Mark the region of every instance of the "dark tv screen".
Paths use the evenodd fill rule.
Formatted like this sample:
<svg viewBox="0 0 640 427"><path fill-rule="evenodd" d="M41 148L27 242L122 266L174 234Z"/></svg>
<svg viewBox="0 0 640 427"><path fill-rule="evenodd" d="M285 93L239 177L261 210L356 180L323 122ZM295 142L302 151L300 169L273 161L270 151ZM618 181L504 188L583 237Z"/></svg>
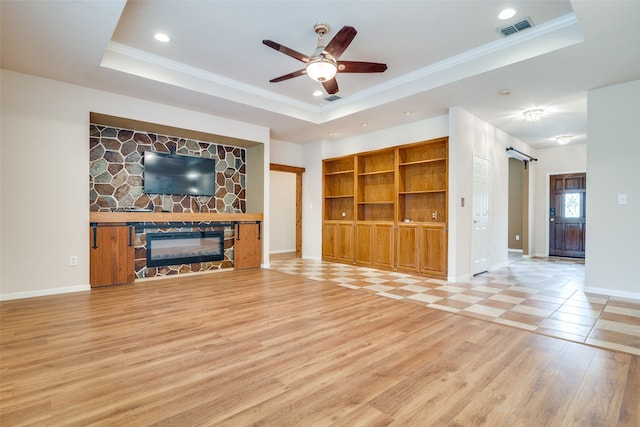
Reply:
<svg viewBox="0 0 640 427"><path fill-rule="evenodd" d="M215 160L204 158L147 151L144 154L144 192L148 194L170 194L191 195L195 196L202 195L210 196L215 195L215 185L216 179Z"/></svg>

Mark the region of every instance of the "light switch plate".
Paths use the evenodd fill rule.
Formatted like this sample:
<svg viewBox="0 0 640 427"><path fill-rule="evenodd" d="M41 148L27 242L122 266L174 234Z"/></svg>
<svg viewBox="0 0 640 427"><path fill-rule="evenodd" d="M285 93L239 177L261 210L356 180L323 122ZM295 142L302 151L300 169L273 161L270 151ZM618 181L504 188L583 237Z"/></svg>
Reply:
<svg viewBox="0 0 640 427"><path fill-rule="evenodd" d="M621 205L626 205L627 203L627 194L618 194L618 204Z"/></svg>

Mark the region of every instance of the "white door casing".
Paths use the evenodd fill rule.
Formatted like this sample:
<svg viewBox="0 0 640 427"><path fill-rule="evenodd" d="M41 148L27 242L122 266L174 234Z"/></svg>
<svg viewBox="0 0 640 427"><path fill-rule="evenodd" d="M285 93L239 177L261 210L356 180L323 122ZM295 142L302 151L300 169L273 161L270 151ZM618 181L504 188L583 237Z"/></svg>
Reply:
<svg viewBox="0 0 640 427"><path fill-rule="evenodd" d="M490 160L474 154L473 158L472 219L471 253L472 257L471 273L474 275L487 271L489 267L489 229L490 207Z"/></svg>

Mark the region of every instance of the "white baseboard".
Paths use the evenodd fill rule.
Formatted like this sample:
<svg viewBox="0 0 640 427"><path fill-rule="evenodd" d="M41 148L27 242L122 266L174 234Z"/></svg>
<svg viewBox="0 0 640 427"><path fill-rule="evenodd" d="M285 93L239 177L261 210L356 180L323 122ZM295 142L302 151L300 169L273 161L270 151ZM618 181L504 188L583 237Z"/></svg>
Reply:
<svg viewBox="0 0 640 427"><path fill-rule="evenodd" d="M523 249L516 249L510 248L509 247L508 252L512 252L523 253Z"/></svg>
<svg viewBox="0 0 640 427"><path fill-rule="evenodd" d="M28 298L51 295L85 291L90 291L91 289L90 285L82 285L65 287L46 289L31 291L21 292L6 294L0 294L0 301Z"/></svg>
<svg viewBox="0 0 640 427"><path fill-rule="evenodd" d="M303 255L302 258L305 259L317 261L321 261L322 259L321 257L313 256L307 256Z"/></svg>
<svg viewBox="0 0 640 427"><path fill-rule="evenodd" d="M605 288L599 288L586 286L584 289L585 292L592 293L609 296L619 297L631 299L640 300L640 293L634 292L623 291Z"/></svg>
<svg viewBox="0 0 640 427"><path fill-rule="evenodd" d="M286 249L269 251L270 256L272 254L290 253L295 253L296 251L296 249L294 248L292 249Z"/></svg>

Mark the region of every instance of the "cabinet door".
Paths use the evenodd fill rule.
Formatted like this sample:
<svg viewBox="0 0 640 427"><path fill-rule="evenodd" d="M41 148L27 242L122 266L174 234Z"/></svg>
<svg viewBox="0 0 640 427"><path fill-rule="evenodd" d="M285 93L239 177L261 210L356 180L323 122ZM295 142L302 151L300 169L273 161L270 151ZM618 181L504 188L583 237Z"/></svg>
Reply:
<svg viewBox="0 0 640 427"><path fill-rule="evenodd" d="M353 223L339 223L338 227L337 254L338 261L343 262L353 263L354 256L353 253Z"/></svg>
<svg viewBox="0 0 640 427"><path fill-rule="evenodd" d="M418 270L418 229L417 225L405 225L403 224L398 226L397 241L397 268L417 272Z"/></svg>
<svg viewBox="0 0 640 427"><path fill-rule="evenodd" d="M338 227L337 223L328 223L323 223L322 240L322 255L323 259L332 260L336 260L337 258Z"/></svg>
<svg viewBox="0 0 640 427"><path fill-rule="evenodd" d="M447 241L446 232L444 226L422 226L419 235L420 240L419 255L419 272L423 273L443 276L447 276Z"/></svg>
<svg viewBox="0 0 640 427"><path fill-rule="evenodd" d="M261 263L261 251L260 224L252 223L240 223L236 225L234 248L234 268L238 269L259 268Z"/></svg>
<svg viewBox="0 0 640 427"><path fill-rule="evenodd" d="M375 224L373 228L373 263L374 267L389 268L394 268L394 224L389 224Z"/></svg>
<svg viewBox="0 0 640 427"><path fill-rule="evenodd" d="M135 269L134 226L91 226L90 231L90 281L91 287L97 287L127 283L135 281Z"/></svg>
<svg viewBox="0 0 640 427"><path fill-rule="evenodd" d="M356 250L355 259L356 263L363 265L372 265L373 261L372 251L373 237L373 224L356 224L355 231L356 229Z"/></svg>

